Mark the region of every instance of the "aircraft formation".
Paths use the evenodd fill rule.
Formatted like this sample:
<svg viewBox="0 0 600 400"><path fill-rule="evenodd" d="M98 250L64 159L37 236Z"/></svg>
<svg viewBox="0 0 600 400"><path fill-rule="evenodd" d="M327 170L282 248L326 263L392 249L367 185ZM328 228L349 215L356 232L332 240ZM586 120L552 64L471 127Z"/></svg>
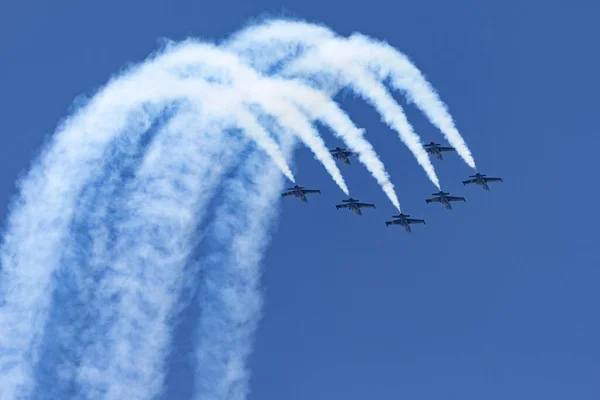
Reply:
<svg viewBox="0 0 600 400"><path fill-rule="evenodd" d="M448 210L452 210L451 203L459 201L466 202L465 197L450 196L450 192L441 191L431 194L435 197L425 199L425 203L440 203ZM392 220L385 222L386 226L399 225L403 227L407 232L411 232L411 224L425 224L425 220L410 218L409 214L399 213L401 214L392 216ZM335 205L336 209L347 209L359 216L363 216L361 208L376 208L375 204L361 202L357 199L350 198L346 200L342 200L342 204ZM320 190L307 189L302 186L295 185L281 194L281 197L293 196L299 198L302 202L308 203L307 194L321 194ZM462 181L463 185L476 184L486 191L490 190L487 182L503 182L502 178L492 178L480 173L469 176L470 179ZM431 142L424 145L425 150L440 160L443 160L442 152L455 151L454 147L444 146L438 143ZM357 155L355 152L349 151L343 148L337 147L330 150L333 157L347 165L351 165L350 158Z"/></svg>

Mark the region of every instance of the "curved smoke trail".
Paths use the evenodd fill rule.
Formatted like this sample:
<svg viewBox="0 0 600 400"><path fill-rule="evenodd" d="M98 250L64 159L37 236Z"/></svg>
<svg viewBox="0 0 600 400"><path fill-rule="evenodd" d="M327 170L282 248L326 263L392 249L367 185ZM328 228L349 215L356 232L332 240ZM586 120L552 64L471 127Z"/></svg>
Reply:
<svg viewBox="0 0 600 400"><path fill-rule="evenodd" d="M354 34L348 39L338 36L326 27L301 21L273 20L246 29L235 35L225 44L244 57L258 70L268 72L274 68L285 75L327 74L326 78L318 80L321 88L335 93L352 81L357 85L352 88L375 105L386 120L395 119L402 120L401 127L397 128L393 122L387 122L402 135L407 135L407 140L413 141L413 133L400 108L393 110L381 105L380 96L374 97L368 94L375 86L366 79L357 80L352 71L355 66L376 74L382 81L390 77L392 87L405 93L440 130L469 166L475 169L475 162L464 140L456 128L453 120L446 107L430 84L419 70L406 56L387 44L359 34ZM425 161L424 156L416 143L407 144L432 181L436 183L437 179L431 165ZM342 80L330 80L332 72L339 75ZM384 98L382 102L389 103Z"/></svg>
<svg viewBox="0 0 600 400"><path fill-rule="evenodd" d="M181 293L191 286L199 288L201 314L198 320L196 390L197 399L243 399L247 393L249 374L245 366L261 311L260 264L277 209L273 208L283 184L283 176L295 180L289 165L296 141L308 146L344 193L350 194L342 176L313 122L322 121L356 153L398 211L401 207L385 167L360 130L330 96L347 85L372 104L411 150L432 181L439 186L433 167L400 107L380 82L390 77L394 88L403 90L442 131L470 165L472 160L444 105L416 68L392 48L357 34L345 40L323 27L293 21L269 21L249 28L219 47L191 40L170 44L145 62L115 78L63 123L19 186L19 195L13 202L0 253L0 399L48 398L115 399L149 399L163 390L168 352L171 348L173 320L181 306ZM201 260L195 259L199 231L213 244ZM191 264L202 270L202 282L187 282L185 270ZM348 58L342 63L327 55L341 48Z"/></svg>

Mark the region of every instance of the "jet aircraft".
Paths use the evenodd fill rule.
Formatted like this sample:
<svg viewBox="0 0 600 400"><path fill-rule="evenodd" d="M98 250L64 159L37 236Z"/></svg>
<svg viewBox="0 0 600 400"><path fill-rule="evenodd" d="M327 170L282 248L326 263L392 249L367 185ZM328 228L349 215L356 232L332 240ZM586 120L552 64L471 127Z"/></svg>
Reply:
<svg viewBox="0 0 600 400"><path fill-rule="evenodd" d="M436 202L444 205L446 209L451 210L452 210L452 208L450 202L455 201L461 201L466 202L466 198L462 197L447 196L451 193L441 191L437 193L433 193L433 196L437 196L437 197L426 199L426 203L436 203Z"/></svg>
<svg viewBox="0 0 600 400"><path fill-rule="evenodd" d="M335 149L331 150L330 151L333 157L344 162L345 164L349 165L351 164L349 158L349 157L358 155L357 154L357 153L343 149L345 148L336 147Z"/></svg>
<svg viewBox="0 0 600 400"><path fill-rule="evenodd" d="M438 160L443 160L442 152L452 151L456 150L452 147L445 147L438 143L434 143L433 141L428 144L425 144L424 147L427 152L435 156Z"/></svg>
<svg viewBox="0 0 600 400"><path fill-rule="evenodd" d="M386 226L388 226L398 224L402 226L407 232L411 232L410 224L421 223L421 224L425 224L425 220L419 219L414 219L408 218L411 216L407 214L400 213L399 215L393 216L394 220L385 222Z"/></svg>
<svg viewBox="0 0 600 400"><path fill-rule="evenodd" d="M487 175L483 174L477 173L474 175L468 177L473 178L465 181L462 181L463 185L472 184L474 183L482 187L485 191L489 191L490 190L487 184L487 182L503 182L502 178L490 178L485 176Z"/></svg>
<svg viewBox="0 0 600 400"><path fill-rule="evenodd" d="M353 212L357 215L362 216L361 208L376 208L374 204L362 203L361 203L356 199L350 198L347 200L342 200L343 204L335 205L336 209L347 208L350 210L355 211Z"/></svg>
<svg viewBox="0 0 600 400"><path fill-rule="evenodd" d="M309 190L297 185L294 186L294 187L286 189L286 193L285 191L281 196L282 198L288 196L294 196L301 199L302 202L308 202L307 197L306 199L306 194L312 194L316 193L321 194L321 190Z"/></svg>

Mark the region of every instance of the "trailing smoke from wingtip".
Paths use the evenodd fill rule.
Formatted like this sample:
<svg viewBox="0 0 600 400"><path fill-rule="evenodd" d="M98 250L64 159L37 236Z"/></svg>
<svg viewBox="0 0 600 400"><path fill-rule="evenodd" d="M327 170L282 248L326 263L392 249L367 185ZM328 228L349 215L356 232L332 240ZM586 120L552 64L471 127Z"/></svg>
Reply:
<svg viewBox="0 0 600 400"><path fill-rule="evenodd" d="M452 117L436 92L417 67L403 54L386 43L361 34L356 33L347 38L343 38L324 26L296 20L272 20L255 26L251 26L231 38L226 45L246 58L251 64L264 71L268 71L274 65L287 62L290 53L298 54L287 66L282 68L284 74L297 72L301 75L336 71L346 76L345 84L327 88L334 92L356 79L350 73L358 67L364 75L366 71L375 73L382 82L389 77L392 88L401 91L412 101L443 134L469 166L475 169L475 163L470 151L455 125ZM434 184L439 187L433 168L424 157L420 141L415 144L413 140L408 138L414 134L399 106L392 112L386 113L388 119L392 118L400 123L401 131L409 142L405 142L423 167ZM363 85L353 87L362 96L368 95L370 85L365 85L363 80ZM329 85L332 81L320 82L323 87ZM383 106L388 112L390 107Z"/></svg>

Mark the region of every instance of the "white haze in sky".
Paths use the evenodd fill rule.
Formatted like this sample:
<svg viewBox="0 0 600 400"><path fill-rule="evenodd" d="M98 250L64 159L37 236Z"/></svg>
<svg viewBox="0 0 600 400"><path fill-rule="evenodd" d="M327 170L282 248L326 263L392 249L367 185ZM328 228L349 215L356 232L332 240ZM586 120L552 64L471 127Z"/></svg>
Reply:
<svg viewBox="0 0 600 400"><path fill-rule="evenodd" d="M201 312L197 319L195 399L235 400L247 397L249 376L246 363L261 313L260 266L285 180L294 181L292 154L297 145L307 146L343 193L351 193L315 122L324 124L353 151L375 179L396 209L401 207L390 176L366 136L332 98L340 89L348 87L375 109L408 147L435 186L441 186L420 139L385 84L405 94L429 118L470 166L476 166L444 103L414 64L391 46L359 34L344 39L322 26L297 21L273 20L246 28L219 47L193 40L169 44L142 63L115 77L62 122L19 186L19 194L13 201L0 252L0 399L152 399L164 391L168 355L173 343L174 320L186 303L184 292L192 290Z"/></svg>

